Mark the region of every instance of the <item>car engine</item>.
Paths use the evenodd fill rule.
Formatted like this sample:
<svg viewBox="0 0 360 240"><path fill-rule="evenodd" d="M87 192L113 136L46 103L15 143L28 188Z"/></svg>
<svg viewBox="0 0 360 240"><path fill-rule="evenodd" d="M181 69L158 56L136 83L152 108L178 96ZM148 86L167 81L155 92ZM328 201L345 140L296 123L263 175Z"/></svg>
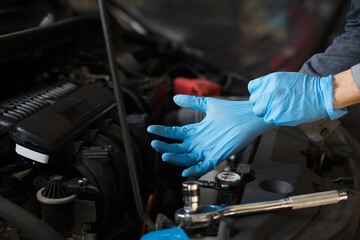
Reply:
<svg viewBox="0 0 360 240"><path fill-rule="evenodd" d="M347 189L348 199L337 204L296 210L284 209L236 216L224 217L200 227L183 227L192 239L352 239L356 235L360 217L358 190L360 163L359 144L348 131L340 126L322 142L312 142L299 128L281 127L271 131L256 139L244 149L225 161L214 170L198 179L184 179L180 176L183 168L162 162L161 156L150 147L150 142L157 137L145 132L150 124L183 125L201 121L205 114L192 110L178 108L171 99L179 90L175 80L180 78L205 80L221 88L221 94L215 97L237 100L248 99L247 84L251 77L234 70L220 68L201 59L196 52L155 37L147 37L113 26L116 67L121 80L120 86L123 93L128 129L124 129L119 125L114 84L109 69L100 20L93 16L81 16L68 19L46 26L0 36L0 62L2 78L6 87L1 88L0 103L0 192L3 209L0 213L0 239L12 240L25 239L38 239L39 234L45 239L52 239L53 230L64 239L83 240L108 239L138 239L147 232L173 227L182 226L176 219L175 213L184 206L182 188L182 183L188 180L195 181L199 187L199 205L211 205L228 206L276 200L289 196L340 189ZM138 184L142 199L135 199L133 181L126 156L123 134L125 130L129 132ZM151 229L138 213L136 201L144 205L146 213L154 223Z"/></svg>

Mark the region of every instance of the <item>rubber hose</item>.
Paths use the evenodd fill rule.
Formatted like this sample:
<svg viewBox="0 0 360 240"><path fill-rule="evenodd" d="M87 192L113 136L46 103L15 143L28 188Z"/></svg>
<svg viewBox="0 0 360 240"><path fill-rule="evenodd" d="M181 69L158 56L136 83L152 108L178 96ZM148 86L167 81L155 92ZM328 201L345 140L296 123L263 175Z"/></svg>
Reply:
<svg viewBox="0 0 360 240"><path fill-rule="evenodd" d="M24 209L8 200L0 196L0 217L4 219L15 226L21 229L27 233L32 237L38 240L65 240L62 236L52 228L44 223L33 215Z"/></svg>

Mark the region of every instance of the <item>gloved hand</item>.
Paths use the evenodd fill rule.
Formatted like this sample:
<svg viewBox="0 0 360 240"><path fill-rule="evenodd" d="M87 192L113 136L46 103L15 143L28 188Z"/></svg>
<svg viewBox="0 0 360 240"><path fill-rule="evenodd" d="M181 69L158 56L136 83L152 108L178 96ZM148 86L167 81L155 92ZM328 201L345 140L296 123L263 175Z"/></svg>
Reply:
<svg viewBox="0 0 360 240"><path fill-rule="evenodd" d="M277 125L294 126L328 117L333 120L338 118L347 113L346 109L335 110L332 105L333 101L333 94L332 75L325 77L313 77L304 74L292 72L276 72L251 81L249 82L248 87L250 94L250 101L253 105L253 111L256 116L263 117L265 122Z"/></svg>
<svg viewBox="0 0 360 240"><path fill-rule="evenodd" d="M151 145L156 150L163 153L162 158L165 162L169 162L181 166L186 166L195 165L183 171L182 176L200 176L215 168L215 166L230 156L243 148L255 138L274 127L274 125L265 123L262 118L256 117L252 111L252 104L248 101L237 101L223 100L212 98L183 95L175 95L174 102L179 106L206 112L206 116L201 122L187 125L180 127L170 127L154 125L148 127L148 132L167 138L180 140L184 142L170 144L156 140L152 141Z"/></svg>

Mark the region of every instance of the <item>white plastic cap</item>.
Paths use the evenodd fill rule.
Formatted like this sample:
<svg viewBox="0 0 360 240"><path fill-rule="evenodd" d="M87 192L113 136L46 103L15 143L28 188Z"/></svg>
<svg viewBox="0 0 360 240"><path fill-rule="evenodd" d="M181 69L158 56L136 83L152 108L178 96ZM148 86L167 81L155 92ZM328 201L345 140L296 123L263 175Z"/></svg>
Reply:
<svg viewBox="0 0 360 240"><path fill-rule="evenodd" d="M32 150L24 147L20 145L16 144L15 151L20 155L30 159L34 161L39 162L45 164L47 164L49 159L49 155L43 154Z"/></svg>

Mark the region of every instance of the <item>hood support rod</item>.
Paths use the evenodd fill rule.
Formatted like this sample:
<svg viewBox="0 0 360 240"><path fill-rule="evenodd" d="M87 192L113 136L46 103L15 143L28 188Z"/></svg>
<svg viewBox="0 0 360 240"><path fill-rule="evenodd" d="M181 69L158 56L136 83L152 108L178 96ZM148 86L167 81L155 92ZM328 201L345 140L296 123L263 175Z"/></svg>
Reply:
<svg viewBox="0 0 360 240"><path fill-rule="evenodd" d="M114 92L115 96L118 115L119 120L122 131L122 136L124 143L125 150L129 169L129 173L134 197L137 211L142 220L146 223L150 230L156 229L152 220L146 213L143 208L142 199L139 186L137 174L135 165L133 148L131 143L130 136L129 127L125 116L126 116L123 94L120 84L121 79L120 79L117 71L115 62L114 49L111 32L108 20L108 18L105 0L98 0L100 16L104 37L111 76L114 86Z"/></svg>

